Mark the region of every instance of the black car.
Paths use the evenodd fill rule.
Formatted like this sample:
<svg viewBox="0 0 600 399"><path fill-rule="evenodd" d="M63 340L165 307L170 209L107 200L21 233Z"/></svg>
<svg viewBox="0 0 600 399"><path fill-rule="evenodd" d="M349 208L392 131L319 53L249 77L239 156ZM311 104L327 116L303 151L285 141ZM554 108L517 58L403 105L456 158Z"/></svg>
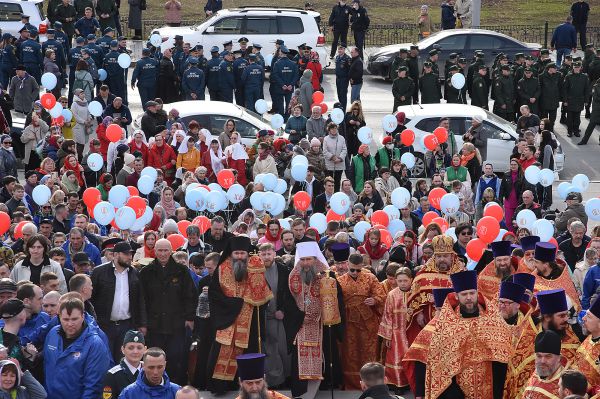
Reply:
<svg viewBox="0 0 600 399"><path fill-rule="evenodd" d="M429 50L438 49L440 53L438 61L438 66L441 74L443 74L446 60L451 53L456 53L465 58L471 63L475 50L484 50L486 65L491 66L496 56L501 52L505 53L511 61L516 53L538 57L541 45L537 43L526 43L519 41L504 34L488 30L478 29L456 29L440 31L416 43L419 49L419 71L423 63L428 57ZM408 50L413 43L406 43L386 46L369 57L367 68L370 74L381 76L392 81L395 77L390 76L390 68L393 61L400 49L404 48Z"/></svg>

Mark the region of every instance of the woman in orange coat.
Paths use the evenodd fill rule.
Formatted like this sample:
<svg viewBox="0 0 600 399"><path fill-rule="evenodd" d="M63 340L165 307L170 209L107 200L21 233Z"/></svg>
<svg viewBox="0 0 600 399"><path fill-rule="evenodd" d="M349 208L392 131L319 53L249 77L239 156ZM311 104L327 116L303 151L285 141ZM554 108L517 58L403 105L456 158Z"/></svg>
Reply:
<svg viewBox="0 0 600 399"><path fill-rule="evenodd" d="M246 175L246 161L249 157L241 143L240 144L241 138L238 132L232 132L230 139L230 145L225 148L224 154L227 159L227 164L228 168L237 170L237 182L242 185L245 186L248 182Z"/></svg>

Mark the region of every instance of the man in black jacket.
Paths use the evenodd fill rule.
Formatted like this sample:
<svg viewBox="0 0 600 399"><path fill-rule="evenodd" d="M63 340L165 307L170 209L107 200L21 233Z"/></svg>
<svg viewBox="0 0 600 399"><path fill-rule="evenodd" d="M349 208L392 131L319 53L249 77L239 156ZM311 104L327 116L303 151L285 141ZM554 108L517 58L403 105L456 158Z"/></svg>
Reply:
<svg viewBox="0 0 600 399"><path fill-rule="evenodd" d="M176 263L172 256L173 250L171 243L165 239L159 239L155 245L156 259L140 271L140 280L147 311L147 346L164 348L169 360L167 367L167 373L175 383L184 384L186 367L184 367L187 357L185 349L186 339L186 329L192 332L198 299L197 291L187 266Z"/></svg>
<svg viewBox="0 0 600 399"><path fill-rule="evenodd" d="M354 42L359 52L360 58L364 60L363 54L363 50L365 46L365 34L368 29L370 24L370 20L366 9L362 7L359 0L353 0L350 20L353 33L354 37Z"/></svg>
<svg viewBox="0 0 600 399"><path fill-rule="evenodd" d="M329 18L328 24L333 33L334 37L331 47L330 59L333 59L337 50L341 37L341 45L345 47L347 46L347 37L349 25L349 19L351 8L346 4L346 0L339 0L338 4L332 8L332 11Z"/></svg>
<svg viewBox="0 0 600 399"><path fill-rule="evenodd" d="M134 329L138 330L145 334L147 324L145 303L138 271L131 267L133 249L127 241L121 241L115 245L113 249L114 257L113 261L94 268L91 274L93 289L91 301L95 309L99 326L107 335L110 350L114 359L119 359L121 355L121 346L127 331Z"/></svg>
<svg viewBox="0 0 600 399"><path fill-rule="evenodd" d="M351 89L351 103L355 101L360 101L360 92L362 87L363 81L363 61L360 55L357 47L352 47L351 53L352 61L349 70L349 74Z"/></svg>
<svg viewBox="0 0 600 399"><path fill-rule="evenodd" d="M385 370L384 366L376 362L371 362L362 366L360 370L360 382L363 392L359 399L369 398L376 399L392 399L397 397L391 394L385 382Z"/></svg>

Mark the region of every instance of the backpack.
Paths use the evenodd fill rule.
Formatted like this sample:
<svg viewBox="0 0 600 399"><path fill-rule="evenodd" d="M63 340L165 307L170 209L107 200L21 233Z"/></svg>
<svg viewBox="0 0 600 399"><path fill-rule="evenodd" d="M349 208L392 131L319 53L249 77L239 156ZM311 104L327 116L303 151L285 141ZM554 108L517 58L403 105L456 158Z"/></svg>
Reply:
<svg viewBox="0 0 600 399"><path fill-rule="evenodd" d="M77 89L82 89L85 93L92 92L92 88L90 82L86 80L82 79L75 78L74 83L73 81L72 89L73 91Z"/></svg>

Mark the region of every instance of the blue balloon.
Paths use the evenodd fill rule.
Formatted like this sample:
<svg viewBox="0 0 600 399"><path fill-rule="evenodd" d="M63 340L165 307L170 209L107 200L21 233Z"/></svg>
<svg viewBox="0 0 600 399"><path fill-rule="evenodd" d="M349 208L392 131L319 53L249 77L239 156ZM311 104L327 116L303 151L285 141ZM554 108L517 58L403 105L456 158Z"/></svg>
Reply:
<svg viewBox="0 0 600 399"><path fill-rule="evenodd" d="M354 230L353 230L355 238L360 242L363 242L366 232L371 228L371 224L365 221L360 221L354 226Z"/></svg>
<svg viewBox="0 0 600 399"><path fill-rule="evenodd" d="M58 80L57 82L57 77L53 73L47 72L42 75L41 80L41 84L48 90L52 90L56 87Z"/></svg>
<svg viewBox="0 0 600 399"><path fill-rule="evenodd" d="M98 70L99 80L102 81L106 80L107 76L107 71L104 69L100 69Z"/></svg>
<svg viewBox="0 0 600 399"><path fill-rule="evenodd" d="M310 217L309 222L309 226L314 228L317 229L318 233L321 234L325 232L326 231L327 223L326 217L324 214L320 213L315 213Z"/></svg>
<svg viewBox="0 0 600 399"><path fill-rule="evenodd" d="M268 111L268 106L267 102L263 99L260 99L255 102L255 107L254 105L255 111L259 114L263 114Z"/></svg>
<svg viewBox="0 0 600 399"><path fill-rule="evenodd" d="M295 165L300 164L308 166L309 164L307 157L303 155L294 155L291 161L291 167L293 168Z"/></svg>
<svg viewBox="0 0 600 399"><path fill-rule="evenodd" d="M66 123L70 122L72 120L73 116L72 112L69 109L65 108L64 108L61 113Z"/></svg>
<svg viewBox="0 0 600 399"><path fill-rule="evenodd" d="M139 179L137 185L138 189L142 194L147 195L154 189L154 182L150 176L146 175L142 175Z"/></svg>
<svg viewBox="0 0 600 399"><path fill-rule="evenodd" d="M307 173L307 170L308 166L302 164L298 164L291 167L291 176L297 181L304 181L306 177Z"/></svg>
<svg viewBox="0 0 600 399"><path fill-rule="evenodd" d="M104 161L100 153L90 153L87 159L87 164L90 169L95 172L101 170L104 164Z"/></svg>
<svg viewBox="0 0 600 399"><path fill-rule="evenodd" d="M154 184L157 178L157 170L154 168L147 166L149 167L142 168L144 169L140 172L140 176L149 176Z"/></svg>
<svg viewBox="0 0 600 399"><path fill-rule="evenodd" d="M390 235L391 235L393 239L397 233L406 231L406 227L403 221L398 219L394 219L390 221L387 227L387 228L390 233Z"/></svg>
<svg viewBox="0 0 600 399"><path fill-rule="evenodd" d="M245 189L242 185L235 183L237 184L233 184L228 190L227 193L227 197L230 202L234 204L236 204L240 202L244 199L245 195Z"/></svg>
<svg viewBox="0 0 600 399"><path fill-rule="evenodd" d="M95 206L93 210L94 218L100 225L107 225L111 223L115 216L115 211L114 206L110 203L106 201L101 201Z"/></svg>
<svg viewBox="0 0 600 399"><path fill-rule="evenodd" d="M372 135L372 129L366 126L362 126L358 131L358 135L357 133L358 138L362 144L367 144L367 145L371 143L373 138Z"/></svg>
<svg viewBox="0 0 600 399"><path fill-rule="evenodd" d="M97 101L91 101L88 105L88 109L91 115L97 117L101 116L103 111L103 108L101 103Z"/></svg>
<svg viewBox="0 0 600 399"><path fill-rule="evenodd" d="M132 207L124 206L120 208L115 212L115 223L119 229L123 230L127 230L131 228L136 221L136 214Z"/></svg>
<svg viewBox="0 0 600 399"><path fill-rule="evenodd" d="M272 173L268 173L263 177L262 182L266 191L273 191L276 187L278 182L278 178Z"/></svg>
<svg viewBox="0 0 600 399"><path fill-rule="evenodd" d="M392 205L388 205L383 208L383 210L388 216L390 221L400 219L400 213L399 209Z"/></svg>
<svg viewBox="0 0 600 399"><path fill-rule="evenodd" d="M287 190L287 184L285 180L280 178L278 178L278 182L274 190L273 191L279 194L284 194Z"/></svg>
<svg viewBox="0 0 600 399"><path fill-rule="evenodd" d="M108 198L110 203L116 208L120 208L124 207L126 203L130 196L130 194L126 186L122 185L116 185L111 188L109 192ZM134 221L135 219L135 211L134 213ZM125 227L121 229L126 229Z"/></svg>
<svg viewBox="0 0 600 399"><path fill-rule="evenodd" d="M263 196L261 201L262 203L262 208L273 215L277 215L276 213L272 213L277 204L276 203L278 200L277 196L278 194L271 192L265 192Z"/></svg>
<svg viewBox="0 0 600 399"><path fill-rule="evenodd" d="M260 211L264 210L263 208L262 199L265 194L264 192L260 192L258 191L251 194L250 198L250 202L254 210Z"/></svg>
<svg viewBox="0 0 600 399"><path fill-rule="evenodd" d="M336 214L340 215L344 215L348 210L350 206L350 198L345 193L341 192L336 192L331 196L330 201L330 207Z"/></svg>
<svg viewBox="0 0 600 399"><path fill-rule="evenodd" d="M557 191L559 195L562 200L565 200L569 192L573 192L572 191L573 186L568 182L562 182L557 186Z"/></svg>
<svg viewBox="0 0 600 399"><path fill-rule="evenodd" d="M226 198L222 192L218 191L210 191L206 196L206 209L210 212L215 213L223 209ZM225 204L226 207L226 202Z"/></svg>
<svg viewBox="0 0 600 399"><path fill-rule="evenodd" d="M391 200L392 203L396 208L401 209L407 207L410 202L411 198L411 194L407 189L403 187L399 187L392 191Z"/></svg>
<svg viewBox="0 0 600 399"><path fill-rule="evenodd" d="M205 206L205 202L203 196L203 192L199 189L195 189L191 190L187 189L185 193L185 202L188 207L194 211L198 211Z"/></svg>
<svg viewBox="0 0 600 399"><path fill-rule="evenodd" d="M286 201L282 194L274 194L276 195L275 200L275 204L270 211L271 215L276 216L282 214L286 207Z"/></svg>
<svg viewBox="0 0 600 399"><path fill-rule="evenodd" d="M39 185L34 188L32 192L32 196L34 201L37 205L41 206L47 203L50 199L52 194L50 189L47 185L43 184L44 185Z"/></svg>
<svg viewBox="0 0 600 399"><path fill-rule="evenodd" d="M118 57L117 61L118 61L119 66L124 69L128 69L131 64L131 58L129 54L125 53L121 53Z"/></svg>
<svg viewBox="0 0 600 399"><path fill-rule="evenodd" d="M216 183L210 183L208 186L211 192L212 191L217 191L224 192L223 188L218 184Z"/></svg>

